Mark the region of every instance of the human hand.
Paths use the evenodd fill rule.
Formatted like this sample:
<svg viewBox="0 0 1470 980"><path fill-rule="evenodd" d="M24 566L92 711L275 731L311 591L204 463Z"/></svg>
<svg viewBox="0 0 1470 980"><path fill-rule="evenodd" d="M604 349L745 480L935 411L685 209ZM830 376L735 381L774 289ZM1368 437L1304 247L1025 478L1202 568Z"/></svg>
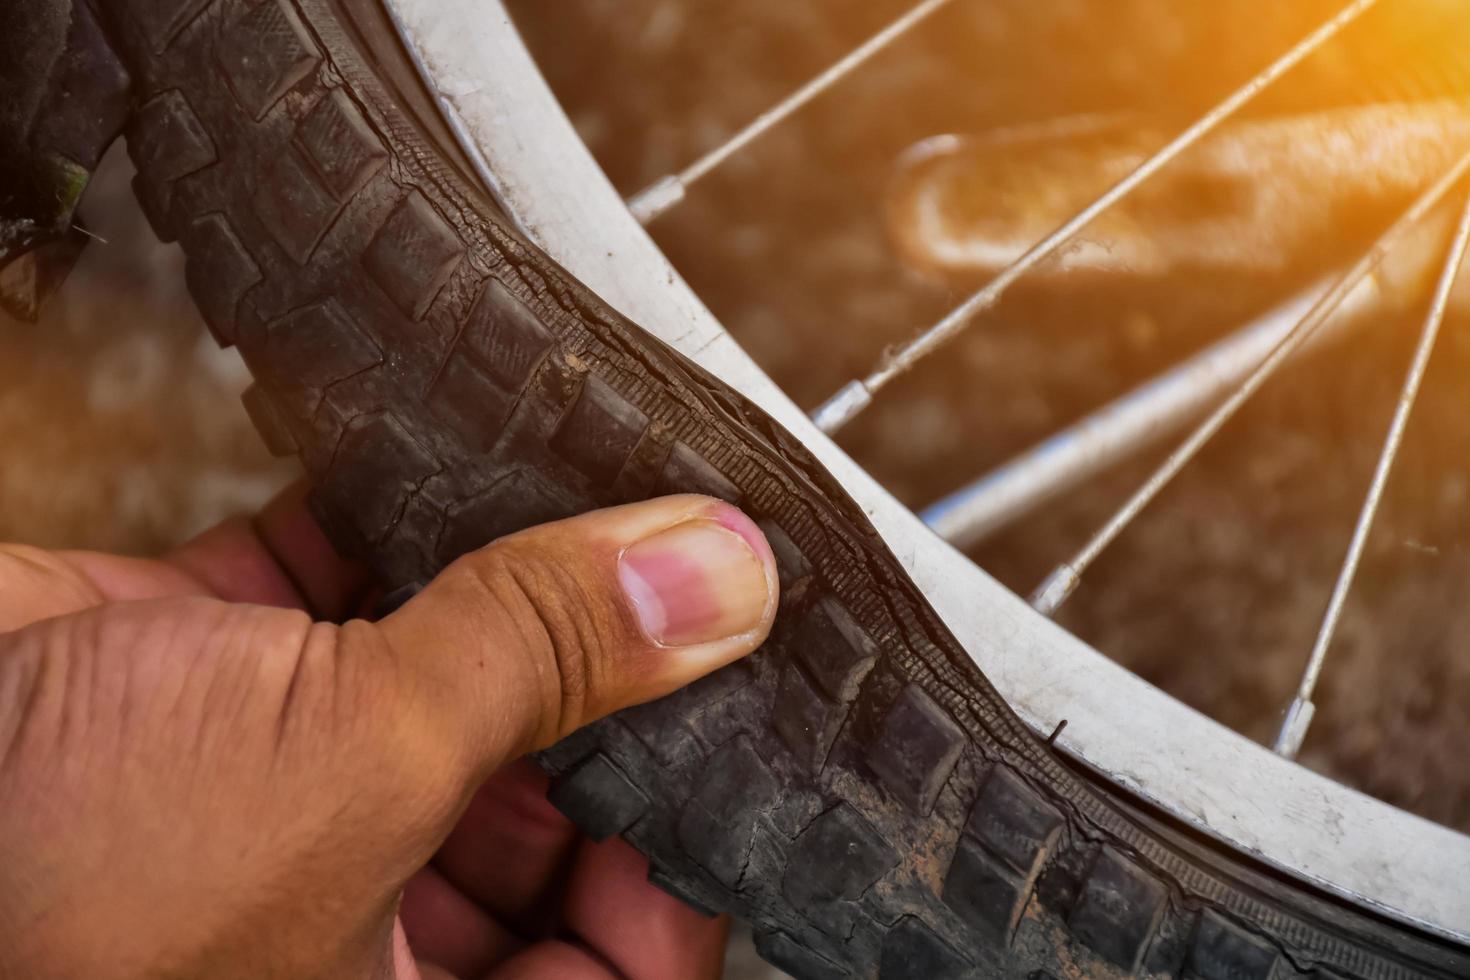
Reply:
<svg viewBox="0 0 1470 980"><path fill-rule="evenodd" d="M508 537L454 563L408 604L378 622L340 621L360 603L362 573L336 558L293 490L252 521L228 522L159 561L0 546L0 977L438 977L679 978L718 975L724 931L646 882L646 863L627 844L583 842L545 800L543 779L519 757L621 707L660 696L756 648L769 629L777 605L774 561L758 529L733 507L703 497L674 497L589 514Z"/></svg>

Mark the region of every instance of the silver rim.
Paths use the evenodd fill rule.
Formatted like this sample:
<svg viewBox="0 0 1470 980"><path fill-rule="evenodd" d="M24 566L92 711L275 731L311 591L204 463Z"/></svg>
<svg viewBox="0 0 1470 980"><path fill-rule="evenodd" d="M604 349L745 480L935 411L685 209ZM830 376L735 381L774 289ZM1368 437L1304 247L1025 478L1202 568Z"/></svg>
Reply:
<svg viewBox="0 0 1470 980"><path fill-rule="evenodd" d="M544 81L499 0L384 0L398 30L449 124L487 185L530 238L616 308L751 398L805 444L851 493L972 657L1028 724L1043 736L1064 719L1069 722L1056 744L1070 755L1199 830L1306 882L1446 938L1470 943L1470 839L1314 774L1173 700L1063 630L966 559L869 477L753 363L673 269L585 148ZM1333 318L1333 298L1349 307L1382 283L1373 275L1390 245L1409 238L1415 222L1321 296L1303 303L1305 314L1283 320L1256 359L1238 357L1230 389L1238 392L1267 362L1282 360ZM1470 220L1462 222L1379 466L1385 475L1470 231ZM1359 0L1246 86L1203 121L1207 128L1317 45L1375 1ZM818 413L829 432L867 406L874 386L855 381ZM634 200L644 219L677 201L683 190L665 180ZM1033 600L1040 609L1053 608L1077 568L1063 565ZM1426 214L1470 166L1469 157L1419 202ZM1155 157L1161 166L1201 134L1199 123ZM1003 274L978 296L991 303L1010 282ZM1359 527L1370 521L1381 479L1375 479ZM947 337L965 324L967 313L935 326ZM1054 248L1066 240L1053 235L1035 248ZM1341 588L1351 582L1351 546ZM1310 705L1309 685L1297 702ZM944 3L924 4L924 16Z"/></svg>

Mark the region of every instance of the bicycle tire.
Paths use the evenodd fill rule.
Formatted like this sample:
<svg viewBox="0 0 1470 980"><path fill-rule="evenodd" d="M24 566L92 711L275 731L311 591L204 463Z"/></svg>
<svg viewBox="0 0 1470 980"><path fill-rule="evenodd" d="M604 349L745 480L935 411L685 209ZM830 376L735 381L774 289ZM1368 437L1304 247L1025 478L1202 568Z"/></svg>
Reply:
<svg viewBox="0 0 1470 980"><path fill-rule="evenodd" d="M651 859L651 880L698 908L749 919L764 957L801 978L1149 976L1230 980L1308 976L1383 980L1470 977L1468 950L1312 891L1168 824L1093 774L1077 771L1021 723L946 630L842 487L788 434L735 392L627 321L521 238L472 180L372 0L98 0L97 10L133 88L126 133L140 202L159 237L183 244L188 285L217 341L237 347L256 378L245 405L272 450L299 455L314 485L313 509L338 548L371 564L395 602L460 554L520 528L602 506L673 492L703 492L745 507L772 540L784 586L776 628L759 653L671 696L589 726L542 754L554 802L593 839L621 834Z"/></svg>

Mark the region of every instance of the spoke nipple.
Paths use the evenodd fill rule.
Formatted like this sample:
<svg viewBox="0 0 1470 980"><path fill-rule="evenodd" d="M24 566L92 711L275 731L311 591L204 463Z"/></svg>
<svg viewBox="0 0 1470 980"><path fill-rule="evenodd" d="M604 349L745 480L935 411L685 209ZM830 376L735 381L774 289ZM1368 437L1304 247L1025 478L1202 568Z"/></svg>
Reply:
<svg viewBox="0 0 1470 980"><path fill-rule="evenodd" d="M855 380L842 387L812 414L812 420L820 430L830 435L838 431L859 414L872 402L872 393L862 381Z"/></svg>
<svg viewBox="0 0 1470 980"><path fill-rule="evenodd" d="M1288 759L1295 759L1300 749L1315 712L1315 707L1312 701L1296 696L1288 708L1273 747L1276 753Z"/></svg>
<svg viewBox="0 0 1470 980"><path fill-rule="evenodd" d="M660 179L637 194L629 200L627 206L635 218L641 224L646 225L681 202L685 196L685 186L677 176L669 175Z"/></svg>
<svg viewBox="0 0 1470 980"><path fill-rule="evenodd" d="M1064 564L1057 567L1036 590L1030 599L1030 603L1035 610L1045 616L1051 617L1072 594L1080 582L1080 576L1071 564Z"/></svg>

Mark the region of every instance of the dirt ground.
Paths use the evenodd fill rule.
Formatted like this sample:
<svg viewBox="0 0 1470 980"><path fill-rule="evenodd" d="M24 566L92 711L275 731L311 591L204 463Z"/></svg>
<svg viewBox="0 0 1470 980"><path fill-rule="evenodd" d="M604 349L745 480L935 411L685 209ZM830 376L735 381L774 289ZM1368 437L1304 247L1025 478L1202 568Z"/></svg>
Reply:
<svg viewBox="0 0 1470 980"><path fill-rule="evenodd" d="M1270 5L1271 17L1246 0L1194 6L1145 0L959 0L923 29L718 172L653 229L659 242L723 322L799 402L809 407L974 288L977 280L916 275L896 258L882 221L897 155L920 139L1083 113L1122 112L1173 125L1206 105L1338 5L1332 0ZM1286 369L1108 553L1060 618L1067 627L1166 691L1252 737L1266 741L1303 665L1415 340L1417 316L1387 319ZM236 358L214 350L184 294L177 249L155 244L126 191L127 164L116 152L82 208L100 241L41 324L0 328L0 537L50 545L155 552L228 513L256 506L295 472L261 450L236 399L247 380ZM906 502L921 507L1345 261L1380 216L1367 214L1306 253L1231 269L1183 269L1152 277L1054 277L1023 286L944 355L901 383L841 441ZM1463 380L1470 375L1470 322L1448 322L1318 695L1319 714L1302 758L1312 768L1432 819L1470 832L1470 602L1470 433ZM629 193L696 156L903 9L906 0L587 0L577 8L518 0L512 8L579 129L621 190ZM1395 32L1367 23L1254 111L1280 117L1340 104L1470 94L1470 77L1454 58L1416 51L1412 73L1380 49ZM1148 468L1148 459L1122 466L974 551L975 560L1009 586L1025 592L1109 514Z"/></svg>

